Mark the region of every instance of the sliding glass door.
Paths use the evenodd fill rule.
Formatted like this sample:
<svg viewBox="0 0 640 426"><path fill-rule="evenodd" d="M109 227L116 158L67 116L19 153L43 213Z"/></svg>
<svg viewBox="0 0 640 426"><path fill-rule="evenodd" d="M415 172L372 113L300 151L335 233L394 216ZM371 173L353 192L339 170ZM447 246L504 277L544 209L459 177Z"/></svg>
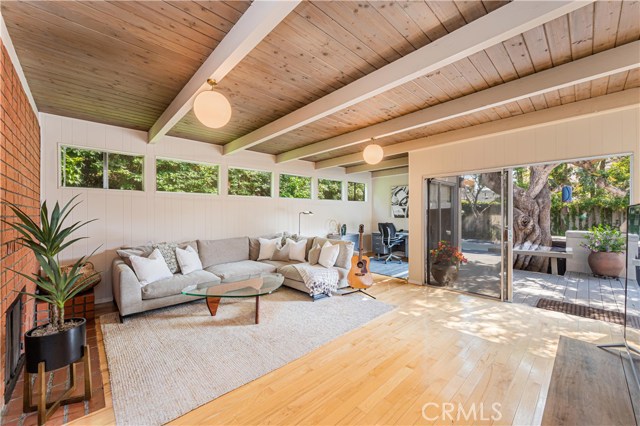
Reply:
<svg viewBox="0 0 640 426"><path fill-rule="evenodd" d="M428 284L444 286L451 289L490 297L503 300L508 296L505 291L508 274L508 213L508 199L507 170L487 173L470 174L427 180L427 237L426 280ZM456 250L465 258L457 265L447 261Z"/></svg>

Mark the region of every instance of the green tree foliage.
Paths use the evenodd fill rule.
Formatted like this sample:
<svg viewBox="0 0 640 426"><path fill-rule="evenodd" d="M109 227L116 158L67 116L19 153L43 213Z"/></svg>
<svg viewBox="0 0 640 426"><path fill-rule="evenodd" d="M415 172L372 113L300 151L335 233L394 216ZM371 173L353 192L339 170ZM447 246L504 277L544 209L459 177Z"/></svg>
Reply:
<svg viewBox="0 0 640 426"><path fill-rule="evenodd" d="M217 165L211 165L172 160L157 159L156 164L156 187L158 191L174 192L197 193L218 194L219 168Z"/></svg>
<svg viewBox="0 0 640 426"><path fill-rule="evenodd" d="M283 198L288 198L311 199L311 178L309 177L300 176L285 174L281 174L279 180L279 195Z"/></svg>
<svg viewBox="0 0 640 426"><path fill-rule="evenodd" d="M68 187L101 188L132 190L143 190L144 156L139 156L104 152L102 151L63 147L61 151L62 186ZM108 175L104 175L105 161L108 165ZM104 182L106 177L108 181Z"/></svg>
<svg viewBox="0 0 640 426"><path fill-rule="evenodd" d="M318 179L318 199L325 200L342 200L342 181L331 180L327 179Z"/></svg>
<svg viewBox="0 0 640 426"><path fill-rule="evenodd" d="M109 177L108 186L109 189L134 190L143 191L144 160L144 156L137 156L112 153L108 153L108 173Z"/></svg>
<svg viewBox="0 0 640 426"><path fill-rule="evenodd" d="M363 183L352 182L348 182L348 201L365 201L366 185Z"/></svg>
<svg viewBox="0 0 640 426"><path fill-rule="evenodd" d="M62 147L61 152L61 159L62 171L61 175L62 181L62 186L67 187L103 188L103 175L104 153L100 151L88 150L66 147Z"/></svg>
<svg viewBox="0 0 640 426"><path fill-rule="evenodd" d="M585 160L563 163L556 166L549 176L548 182L551 193L551 212L552 222L551 231L553 235L563 235L568 230L587 230L595 223L602 223L617 226L621 225L620 218L624 218L625 208L629 204L630 184L630 156ZM529 188L530 168L514 168L514 184L525 190ZM571 186L573 197L571 202L562 202L562 186Z"/></svg>
<svg viewBox="0 0 640 426"><path fill-rule="evenodd" d="M229 195L252 196L271 197L271 185L272 173L263 171L252 170L237 168L229 168L228 175L228 191Z"/></svg>

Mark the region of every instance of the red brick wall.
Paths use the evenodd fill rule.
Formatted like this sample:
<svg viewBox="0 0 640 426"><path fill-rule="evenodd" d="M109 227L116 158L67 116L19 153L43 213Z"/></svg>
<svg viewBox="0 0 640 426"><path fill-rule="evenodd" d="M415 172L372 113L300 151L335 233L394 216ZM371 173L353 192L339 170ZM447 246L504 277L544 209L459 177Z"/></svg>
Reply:
<svg viewBox="0 0 640 426"><path fill-rule="evenodd" d="M0 40L1 57L0 68L0 200L12 202L37 217L40 200L40 129L37 117L30 105L4 44ZM16 291L26 287L28 291L33 292L33 284L8 269L15 269L27 274L37 271L36 261L30 251L15 244L16 233L0 222L0 399L4 393L5 361L5 312L19 295ZM24 325L26 330L34 325L34 302L30 299L25 308ZM13 220L11 210L4 205L0 205L0 214L4 219Z"/></svg>

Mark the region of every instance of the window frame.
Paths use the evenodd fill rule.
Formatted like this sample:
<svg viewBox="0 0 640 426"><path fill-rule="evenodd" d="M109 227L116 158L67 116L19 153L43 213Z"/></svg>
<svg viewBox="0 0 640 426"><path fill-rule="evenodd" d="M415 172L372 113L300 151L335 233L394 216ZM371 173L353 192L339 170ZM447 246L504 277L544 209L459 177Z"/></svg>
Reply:
<svg viewBox="0 0 640 426"><path fill-rule="evenodd" d="M154 157L154 192L162 194L170 194L187 195L220 197L221 193L221 188L222 166L217 163L211 163L200 161L188 160L158 156ZM157 161L160 160L173 161L217 167L218 176L218 180L216 188L216 193L193 192L175 191L170 191L158 190L157 185L158 176L157 171Z"/></svg>
<svg viewBox="0 0 640 426"><path fill-rule="evenodd" d="M226 181L227 185L226 189L227 189L226 195L230 197L236 197L245 198L252 197L260 199L270 198L274 198L274 172L267 170L237 166L233 166L227 165ZM248 195L230 194L230 183L229 178L231 169L238 169L258 172L267 173L271 176L270 181L270 195L266 196L258 195Z"/></svg>
<svg viewBox="0 0 640 426"><path fill-rule="evenodd" d="M147 162L146 154L135 153L116 150L103 149L95 147L91 147L80 145L75 145L63 143L58 143L57 150L58 159L57 160L57 189L99 190L122 191L133 193L137 193L146 192L147 188L146 169ZM63 184L64 175L63 168L63 159L62 150L68 148L88 151L101 152L103 155L103 183L102 187L97 187L67 186ZM108 154L116 154L142 158L142 190L130 189L108 188L109 178L108 167L109 163L108 158Z"/></svg>
<svg viewBox="0 0 640 426"><path fill-rule="evenodd" d="M367 200L367 184L363 182L347 181L347 201L354 202L366 202ZM363 185L364 187L363 193L364 199L362 200L350 200L349 197L349 186L350 184L359 185ZM355 190L354 193L355 195Z"/></svg>
<svg viewBox="0 0 640 426"><path fill-rule="evenodd" d="M344 180L327 178L322 178L318 177L316 180L317 190L316 198L321 201L344 201L344 195L345 189ZM320 198L320 182L321 180L328 181L336 182L340 182L341 186L340 194L340 198L336 199L332 199Z"/></svg>
<svg viewBox="0 0 640 426"><path fill-rule="evenodd" d="M299 174L290 173L282 172L278 172L278 194L277 198L292 200L313 200L313 177ZM305 178L309 179L309 189L310 195L308 198L288 197L282 197L280 192L281 190L280 179L282 175Z"/></svg>

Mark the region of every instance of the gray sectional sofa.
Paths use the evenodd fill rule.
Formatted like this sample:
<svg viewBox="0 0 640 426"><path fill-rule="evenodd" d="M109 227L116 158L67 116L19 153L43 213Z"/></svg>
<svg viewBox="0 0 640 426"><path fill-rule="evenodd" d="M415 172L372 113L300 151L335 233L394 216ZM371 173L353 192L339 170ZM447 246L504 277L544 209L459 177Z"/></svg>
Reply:
<svg viewBox="0 0 640 426"><path fill-rule="evenodd" d="M291 265L301 262L270 260L258 261L259 243L257 238L242 237L229 239L188 241L178 246L190 245L196 249L203 266L203 270L184 275L178 272L171 277L142 286L128 261L126 253L147 256L153 251L152 245L123 248L120 252L126 254L114 259L112 267L112 285L114 298L122 317L129 315L198 299L197 297L185 296L181 294L182 289L191 285L214 282L222 282L234 277L278 272L284 276L284 285L308 293L308 290L296 268ZM340 245L340 252L335 267L339 274L338 288L348 287L347 278L355 245L350 241L330 240L319 237L307 237L306 259L311 248L317 243L321 246L327 241Z"/></svg>

